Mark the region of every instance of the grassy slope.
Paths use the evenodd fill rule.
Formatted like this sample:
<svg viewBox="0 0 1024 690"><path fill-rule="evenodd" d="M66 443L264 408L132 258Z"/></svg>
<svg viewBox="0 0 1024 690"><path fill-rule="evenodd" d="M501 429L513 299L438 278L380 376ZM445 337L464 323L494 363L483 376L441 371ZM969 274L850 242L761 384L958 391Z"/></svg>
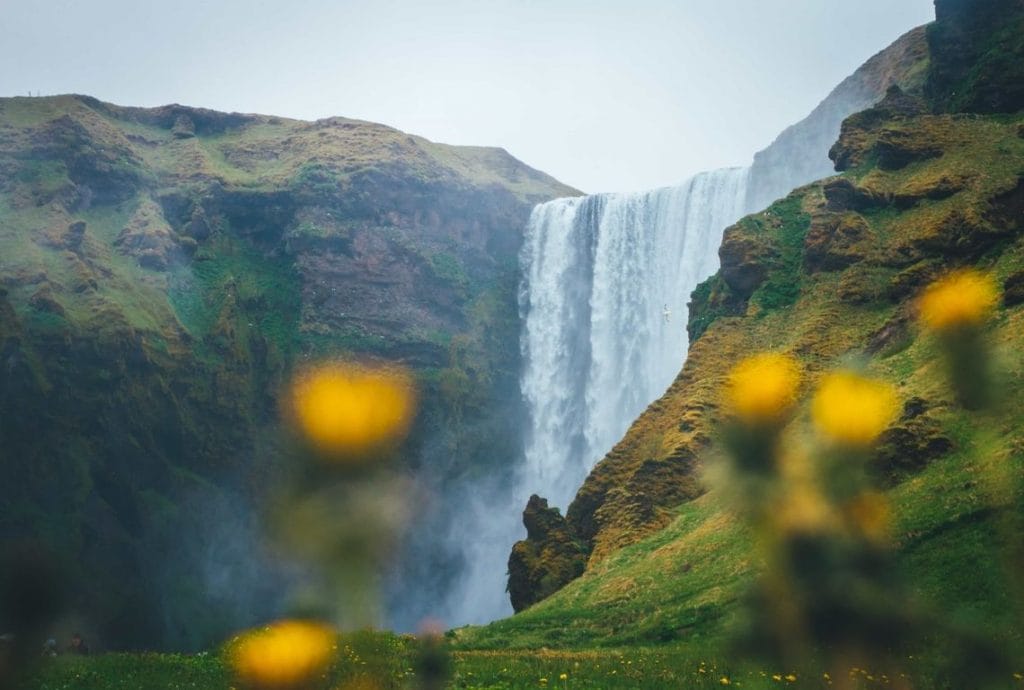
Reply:
<svg viewBox="0 0 1024 690"><path fill-rule="evenodd" d="M696 409L714 412L723 375L741 354L770 348L798 355L812 376L849 358L866 358L869 372L897 383L904 400L917 395L935 403L935 416L956 449L888 491L895 508L893 532L906 576L923 601L956 616L981 616L990 627L1014 622L1003 583L1003 564L991 554L1007 539L987 510L1010 499L988 480L998 470L1020 483L1023 477L1024 381L1024 307L1001 309L992 329L1006 388L989 438L976 437L976 420L951 403L935 342L911 329L906 339L871 357L863 352L873 333L908 310L913 294L886 299L886 288L904 268L884 265L897 249L928 240L951 212L980 218L992 197L1012 189L1024 172L1024 143L1013 117L922 117L896 126L943 144L944 155L885 172L869 161L845 175L863 187L886 194L918 193L944 179L964 179L964 189L943 201L924 199L905 211L887 205L863 212L872 232L862 262L840 271L807 274L800 262L808 218L823 211L822 184L812 185L739 224L735 232L772 243L779 257L742 317L719 316L693 347L687 364L677 383L636 422L612 456L623 457L638 448L667 454L695 432L714 436L714 425L683 431L678 423ZM699 649L723 636L758 560L751 536L722 508L720 495L714 491L667 513L668 526L637 543L615 550L630 539L629 516L605 522L587 572L555 595L512 617L481 628L458 630L458 645L467 648L590 647L676 640ZM997 241L977 262L1002 280L1024 267L1024 237ZM910 265L934 271L944 258L937 252ZM852 283L869 295L860 305L843 300ZM714 468L715 444L703 452L704 466ZM615 473L611 459L596 470ZM806 414L794 426L806 425Z"/></svg>

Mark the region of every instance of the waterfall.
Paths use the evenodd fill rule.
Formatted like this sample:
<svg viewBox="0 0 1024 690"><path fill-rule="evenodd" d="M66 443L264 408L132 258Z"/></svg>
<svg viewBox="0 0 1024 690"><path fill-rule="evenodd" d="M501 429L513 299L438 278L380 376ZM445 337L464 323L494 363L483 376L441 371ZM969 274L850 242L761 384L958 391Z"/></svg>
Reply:
<svg viewBox="0 0 1024 690"><path fill-rule="evenodd" d="M524 442L525 456L515 497L521 507L530 493L540 493L564 510L592 466L618 441L642 410L665 391L683 365L687 347L687 303L694 287L718 269L718 249L724 228L739 219L745 210L748 169L734 168L701 173L678 186L631 194L607 194L555 200L535 207L529 223L521 257L522 280L520 298L524 363L521 385L529 416Z"/></svg>
<svg viewBox="0 0 1024 690"><path fill-rule="evenodd" d="M448 621L458 624L486 622L511 613L502 568L513 542L524 535L519 515L531 493L539 493L564 510L590 469L617 442L644 408L663 393L681 368L687 349L687 303L694 287L718 269L718 249L724 228L744 215L748 168L702 172L679 186L632 194L605 194L555 200L535 207L529 221L520 260L521 345L524 357L521 387L529 415L524 439L525 453L515 486L482 485L458 501L463 519L453 526L449 540L460 545L466 564L444 612Z"/></svg>

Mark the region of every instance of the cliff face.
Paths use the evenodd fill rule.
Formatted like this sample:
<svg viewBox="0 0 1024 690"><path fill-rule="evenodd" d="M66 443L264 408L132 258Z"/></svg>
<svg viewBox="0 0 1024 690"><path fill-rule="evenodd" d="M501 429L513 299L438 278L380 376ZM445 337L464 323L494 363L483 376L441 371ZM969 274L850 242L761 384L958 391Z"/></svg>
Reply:
<svg viewBox="0 0 1024 690"><path fill-rule="evenodd" d="M932 65L926 87L927 94L938 110L986 113L1014 112L1024 107L1024 4L1019 0L936 0L936 22L929 27L927 38L933 54Z"/></svg>
<svg viewBox="0 0 1024 690"><path fill-rule="evenodd" d="M832 174L833 166L826 153L838 135L842 121L850 115L879 102L891 85L897 85L907 92L919 94L923 87L928 56L928 46L925 27L919 27L905 34L891 45L871 58L842 82L804 119L783 131L770 146L755 154L750 176L746 209L751 212L760 210L797 187Z"/></svg>
<svg viewBox="0 0 1024 690"><path fill-rule="evenodd" d="M275 581L258 551L253 511L274 481L277 390L295 364L324 355L343 354L403 361L420 373L424 404L407 453L413 466L434 427L448 430L444 439L430 438L445 462L419 470L433 486L507 463L515 454L518 361L515 271L521 232L533 203L575 192L499 150L442 146L381 125L335 118L314 123L171 106L154 109L122 108L79 96L0 99L0 422L4 477L0 485L0 537L6 543L35 540L59 554L72 591L75 612L108 645L194 647L224 634L240 612L256 617L274 605ZM473 430L486 422L488 435Z"/></svg>
<svg viewBox="0 0 1024 690"><path fill-rule="evenodd" d="M655 585L650 600L639 590L615 602L627 608L665 596L691 608L708 598L725 606L732 590L716 591L712 572L725 567L730 582L740 582L745 573L711 557L707 530L724 529L714 496L705 496L700 474L715 455L720 390L729 368L743 356L761 350L783 350L799 358L812 377L845 357L865 358L878 375L902 383L901 396L913 403L889 432L874 464L880 482L890 487L956 451L956 428L963 423L942 395L935 352L912 328L913 301L922 287L949 267L975 263L996 273L1008 295L1015 295L1020 278L1024 157L1021 114L986 117L942 111L945 103L901 90L895 78L880 104L846 119L830 154L841 176L805 186L726 230L720 250L721 271L694 291L690 311L691 348L683 370L664 396L650 405L586 480L565 515L569 533L584 542L590 556L581 582L507 623L483 630L478 640L542 625L555 612L602 606L600 594L615 582L657 570L707 563L707 581L698 588L671 576L677 592ZM994 338L1019 352L1021 315L1010 297ZM990 20L971 30L998 36L1004 24L1017 22L1024 12L977 14ZM936 31L955 31L964 14L946 14L940 1ZM979 84L1000 78L987 72L993 63L981 56L970 72ZM1020 438L1016 432L1005 435L999 452L1019 458ZM1005 411L1004 429L1020 429L1020 408L1012 404ZM897 505L911 517L925 499L915 492ZM954 499L968 505L979 500L971 483ZM646 538L659 549L651 554L639 547L617 554ZM915 484L939 487L943 469ZM939 516L926 529L941 532L947 516ZM915 77L933 83L942 77L930 72ZM641 612L630 609L631 624L640 626ZM734 530L722 536L723 544L739 539ZM678 526L681 511L688 515L686 529Z"/></svg>

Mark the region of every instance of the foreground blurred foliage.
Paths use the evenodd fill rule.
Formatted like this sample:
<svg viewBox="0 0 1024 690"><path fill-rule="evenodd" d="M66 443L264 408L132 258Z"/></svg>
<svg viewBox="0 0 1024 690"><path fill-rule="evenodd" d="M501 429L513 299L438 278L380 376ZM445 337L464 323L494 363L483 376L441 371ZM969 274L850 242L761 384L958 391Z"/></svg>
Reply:
<svg viewBox="0 0 1024 690"><path fill-rule="evenodd" d="M877 666L850 666L839 678L818 666L798 667L742 663L700 645L616 648L588 651L557 650L454 652L451 678L441 686L426 685L417 664L419 645L413 638L385 633L362 633L338 638L338 660L314 686L332 690L374 688L381 690L414 690L431 687L463 688L469 690L506 690L583 688L595 690L661 690L674 687L712 689L730 685L754 690L844 687L868 690L909 684L917 690L976 687L972 684L953 686L934 677L935 657L910 656L902 659L902 670L895 675ZM225 690L233 685L224 659L214 654L194 656L113 654L87 660L62 658L46 664L27 690L129 690L164 688L168 690ZM1000 687L1021 687L1021 679L1010 673Z"/></svg>

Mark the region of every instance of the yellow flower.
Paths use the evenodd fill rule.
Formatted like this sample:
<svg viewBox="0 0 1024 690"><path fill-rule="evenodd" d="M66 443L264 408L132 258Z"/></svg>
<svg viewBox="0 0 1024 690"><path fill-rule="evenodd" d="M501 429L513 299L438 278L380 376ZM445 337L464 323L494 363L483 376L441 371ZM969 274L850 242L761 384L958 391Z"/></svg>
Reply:
<svg viewBox="0 0 1024 690"><path fill-rule="evenodd" d="M730 685L731 683L730 679L728 677L722 676L719 681L721 685Z"/></svg>
<svg viewBox="0 0 1024 690"><path fill-rule="evenodd" d="M779 674L772 674L772 679L777 682L781 681L783 677Z"/></svg>
<svg viewBox="0 0 1024 690"><path fill-rule="evenodd" d="M301 433L322 452L340 455L359 455L374 450L389 441L399 440L406 434L414 412L415 400L411 377L403 370L342 363L329 363L313 369L297 377L292 388L291 402L294 419Z"/></svg>
<svg viewBox="0 0 1024 690"><path fill-rule="evenodd" d="M559 677L560 680L565 681L569 678L568 677L567 673L561 673Z"/></svg>
<svg viewBox="0 0 1024 690"><path fill-rule="evenodd" d="M895 418L898 411L898 401L894 387L885 382L864 377L849 371L840 371L826 375L822 380L812 402L812 416L815 426L824 436L841 445L852 447L864 447L873 443Z"/></svg>
<svg viewBox="0 0 1024 690"><path fill-rule="evenodd" d="M891 515L890 506L884 495L878 492L865 492L856 497L847 507L847 511L852 521L862 533L869 539L876 542L884 542L887 538Z"/></svg>
<svg viewBox="0 0 1024 690"><path fill-rule="evenodd" d="M785 531L801 533L819 533L826 530L835 523L835 515L832 507L816 487L808 481L802 480L789 485L783 501L775 515L779 525Z"/></svg>
<svg viewBox="0 0 1024 690"><path fill-rule="evenodd" d="M796 401L800 377L799 365L793 358L779 353L761 353L742 360L729 374L726 392L728 408L743 422L753 424L775 422L781 419L792 407Z"/></svg>
<svg viewBox="0 0 1024 690"><path fill-rule="evenodd" d="M244 635L230 651L230 662L242 684L250 687L268 690L294 688L303 684L313 677L324 672L334 656L335 634L327 625L302 621L281 621L261 630L252 631Z"/></svg>
<svg viewBox="0 0 1024 690"><path fill-rule="evenodd" d="M929 329L938 332L948 332L964 327L976 326L984 322L995 308L999 298L999 290L991 276L973 269L967 269L953 272L928 286L921 297L918 305L921 322Z"/></svg>
<svg viewBox="0 0 1024 690"><path fill-rule="evenodd" d="M796 681L798 677L794 674L789 674L784 677L786 681L791 683Z"/></svg>

